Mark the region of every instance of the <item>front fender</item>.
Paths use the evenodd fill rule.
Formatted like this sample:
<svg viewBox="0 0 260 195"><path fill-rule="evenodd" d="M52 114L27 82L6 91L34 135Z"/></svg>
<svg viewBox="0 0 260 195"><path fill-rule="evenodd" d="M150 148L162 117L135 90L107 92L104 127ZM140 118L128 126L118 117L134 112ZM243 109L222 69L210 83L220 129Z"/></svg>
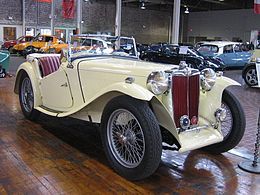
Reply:
<svg viewBox="0 0 260 195"><path fill-rule="evenodd" d="M229 86L241 86L239 83L229 78L222 76L221 77L217 77L215 86L213 87L211 91L205 92L201 92L200 98L199 111L200 116L210 121L215 122L215 118L214 114L217 109L221 107L222 95L224 90Z"/></svg>
<svg viewBox="0 0 260 195"><path fill-rule="evenodd" d="M21 80L23 75L26 74L28 75L31 81L34 94L34 107L38 107L38 106L42 105L41 96L39 86L39 79L37 76L36 70L34 69L32 64L28 62L24 62L24 63L20 65L16 73L16 79L14 88L14 92L17 94L19 93L19 89Z"/></svg>
<svg viewBox="0 0 260 195"><path fill-rule="evenodd" d="M97 94L96 93L96 97L92 97L95 99L103 94L105 94L109 92L114 91L119 92L137 99L148 101L150 101L154 95L154 94L147 89L141 86L134 83L130 84L123 82L118 82L120 83L116 83L107 87L102 90Z"/></svg>
<svg viewBox="0 0 260 195"><path fill-rule="evenodd" d="M96 104L97 101L98 103L97 107L99 111L102 112L103 108L109 100L119 95L127 95L134 98L146 101L150 101L154 96L154 94L152 93L147 89L139 85L135 84L134 83L130 84L123 82L119 82L108 86L99 91L90 98L82 105L79 105L81 106L75 108L69 112L64 113L60 113L56 116L62 117L67 116L73 114L82 109L91 105L92 109L97 106L92 106L92 104ZM94 121L99 123L100 115L97 120Z"/></svg>

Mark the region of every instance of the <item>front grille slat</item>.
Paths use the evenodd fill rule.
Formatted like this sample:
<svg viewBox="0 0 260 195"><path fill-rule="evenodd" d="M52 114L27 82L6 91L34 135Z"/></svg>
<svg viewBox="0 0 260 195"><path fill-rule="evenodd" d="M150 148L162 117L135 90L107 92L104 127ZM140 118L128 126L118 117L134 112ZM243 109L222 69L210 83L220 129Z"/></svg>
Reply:
<svg viewBox="0 0 260 195"><path fill-rule="evenodd" d="M174 117L175 123L177 128L180 128L180 122L179 124L180 118L184 115L190 116L189 117L190 121L192 117L195 116L198 118L199 95L199 87L200 89L199 80L199 74L194 74L196 75L188 75L190 76L182 75L173 75L172 80L172 93L173 101Z"/></svg>

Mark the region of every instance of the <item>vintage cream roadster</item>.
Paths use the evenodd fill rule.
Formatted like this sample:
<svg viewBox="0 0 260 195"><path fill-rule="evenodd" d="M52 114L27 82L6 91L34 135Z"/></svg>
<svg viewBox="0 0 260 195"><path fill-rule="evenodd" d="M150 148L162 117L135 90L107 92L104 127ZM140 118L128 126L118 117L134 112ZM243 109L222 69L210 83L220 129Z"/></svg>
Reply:
<svg viewBox="0 0 260 195"><path fill-rule="evenodd" d="M146 62L138 60L134 38L102 36L98 38L106 41L110 47L103 48L97 45L82 51L71 49L70 44L68 50L63 55L53 54L32 54L27 57L27 62L20 65L16 76L15 93L19 94L21 109L26 118L36 120L40 112L51 116L64 117L68 116L100 124L102 143L109 162L116 172L130 180L137 180L145 178L153 174L159 165L163 147L174 149L183 152L200 148L216 154L228 151L237 145L243 136L245 128L245 120L244 113L239 102L226 87L240 84L209 69L201 71L189 68L184 61L179 65L169 65Z"/></svg>

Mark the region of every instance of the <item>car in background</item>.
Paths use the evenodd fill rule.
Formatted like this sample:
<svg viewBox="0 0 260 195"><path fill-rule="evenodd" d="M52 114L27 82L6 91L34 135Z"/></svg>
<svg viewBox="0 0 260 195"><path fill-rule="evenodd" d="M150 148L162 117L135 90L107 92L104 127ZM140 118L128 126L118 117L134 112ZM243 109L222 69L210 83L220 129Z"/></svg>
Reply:
<svg viewBox="0 0 260 195"><path fill-rule="evenodd" d="M198 47L197 49L203 56L208 57L217 57L221 59L225 64L227 68L232 68L236 67L236 68L240 67L244 67L245 65L249 60L252 54L248 51L243 51L242 48L241 43L237 42L223 41L213 41L209 42L205 42Z"/></svg>
<svg viewBox="0 0 260 195"><path fill-rule="evenodd" d="M62 49L64 49L68 47L68 44L63 42L64 41L60 41L60 40L56 43L52 44L48 44L44 46L39 49L39 53L57 53L57 54L61 53Z"/></svg>
<svg viewBox="0 0 260 195"><path fill-rule="evenodd" d="M24 56L29 55L27 54L38 52L40 48L41 48L45 46L53 44L58 43L59 39L55 36L47 35L37 35L37 36L30 41L31 42L26 42L18 44L13 47L14 51L19 53Z"/></svg>
<svg viewBox="0 0 260 195"><path fill-rule="evenodd" d="M94 37L87 34L83 34L81 35L77 35L73 36L73 38L70 43L73 50L88 50L92 48L97 46L101 48L108 48L109 46L109 45L106 41L101 38L97 37L99 36ZM61 53L62 50L68 48L68 44L66 43L61 42L61 43L50 44L41 48L39 51L39 53Z"/></svg>
<svg viewBox="0 0 260 195"><path fill-rule="evenodd" d="M5 77L9 69L10 57L10 53L8 51L4 50L0 50L0 78L1 78Z"/></svg>
<svg viewBox="0 0 260 195"><path fill-rule="evenodd" d="M251 87L260 87L260 49L256 49L254 50L249 62L247 63L242 72L242 76L246 84Z"/></svg>
<svg viewBox="0 0 260 195"><path fill-rule="evenodd" d="M168 149L178 150L180 153L201 148L206 151L216 154L225 152L235 147L243 136L245 129L245 118L243 110L238 100L226 87L240 84L215 72L211 69L204 69L201 73L199 70L190 68L185 63L181 65L168 65L143 61L138 59L135 39L126 37L107 37L102 38L108 45L112 45L111 49L104 48L100 45L93 46L92 49L85 50L82 44L82 50L76 50L69 48L63 52L63 56L56 54L32 54L27 57L27 61L21 64L17 71L14 91L19 95L21 109L25 117L30 120L36 120L41 113L57 117L71 117L100 124L100 131L96 131L101 137L103 147L109 163L117 173L130 180L138 180L143 179L153 174L159 166L164 142L170 145Z"/></svg>
<svg viewBox="0 0 260 195"><path fill-rule="evenodd" d="M13 53L14 52L13 47L14 45L22 43L29 42L35 37L33 36L25 35L27 36L22 36L15 40L9 40L4 42L2 46L2 49L6 49L9 50L10 53Z"/></svg>
<svg viewBox="0 0 260 195"><path fill-rule="evenodd" d="M160 45L154 44L156 45L151 45L148 50L145 51L140 58L141 60L156 62L170 64L180 64L181 61L185 61L190 67L195 68L201 70L205 68L211 68L216 71L225 69L225 65L221 59L214 57L208 57L204 58L200 53L193 49L191 49L187 46L181 46L169 44ZM185 53L180 51L185 50Z"/></svg>

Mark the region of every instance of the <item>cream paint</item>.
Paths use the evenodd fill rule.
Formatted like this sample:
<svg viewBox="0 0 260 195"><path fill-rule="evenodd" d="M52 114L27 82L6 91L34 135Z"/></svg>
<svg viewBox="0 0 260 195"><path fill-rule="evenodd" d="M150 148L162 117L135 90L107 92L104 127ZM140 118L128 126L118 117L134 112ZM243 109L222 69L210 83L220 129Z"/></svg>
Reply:
<svg viewBox="0 0 260 195"><path fill-rule="evenodd" d="M40 88L42 97L43 105L43 106L48 108L54 110L65 112L70 110L73 105L73 100L68 79L67 78L66 74L62 67L61 67L53 74L51 74L45 77L40 80Z"/></svg>
<svg viewBox="0 0 260 195"><path fill-rule="evenodd" d="M133 60L118 59L112 58L108 61L104 59L91 59L83 61L77 60L73 62L73 68L67 68L67 62L64 62L59 70L43 79L39 78L39 72L36 64L26 63L22 64L18 70L24 69L30 76L34 90L36 109L46 114L61 117L69 116L85 120L89 120L90 115L93 122L100 122L103 110L108 101L119 95L125 94L138 99L146 101L150 101L153 108L159 124L168 129L179 142L181 146L180 152L194 149L221 141L223 137L220 132L220 129L216 130L210 125L215 122L214 112L221 106L222 93L225 88L231 85L239 85L238 83L225 77L217 77L216 84L211 91L205 93L201 92L199 110L199 125L208 125L208 128L199 131L189 132L185 132L178 134L173 119L171 92L166 95L154 96L146 87L147 76L153 71L158 70L166 70L177 66L170 66ZM62 69L64 69L68 76L68 81L73 99L72 103L69 91L60 92L58 88L66 79L65 75ZM44 104L50 108L64 112L51 112L41 107L41 96L49 91L53 93L51 97L43 97ZM83 99L78 76L77 67L80 71L80 77L85 101L84 103ZM133 77L135 81L131 84L125 83L126 77ZM63 106L57 107L57 100L64 98ZM40 83L43 85L39 88Z"/></svg>

